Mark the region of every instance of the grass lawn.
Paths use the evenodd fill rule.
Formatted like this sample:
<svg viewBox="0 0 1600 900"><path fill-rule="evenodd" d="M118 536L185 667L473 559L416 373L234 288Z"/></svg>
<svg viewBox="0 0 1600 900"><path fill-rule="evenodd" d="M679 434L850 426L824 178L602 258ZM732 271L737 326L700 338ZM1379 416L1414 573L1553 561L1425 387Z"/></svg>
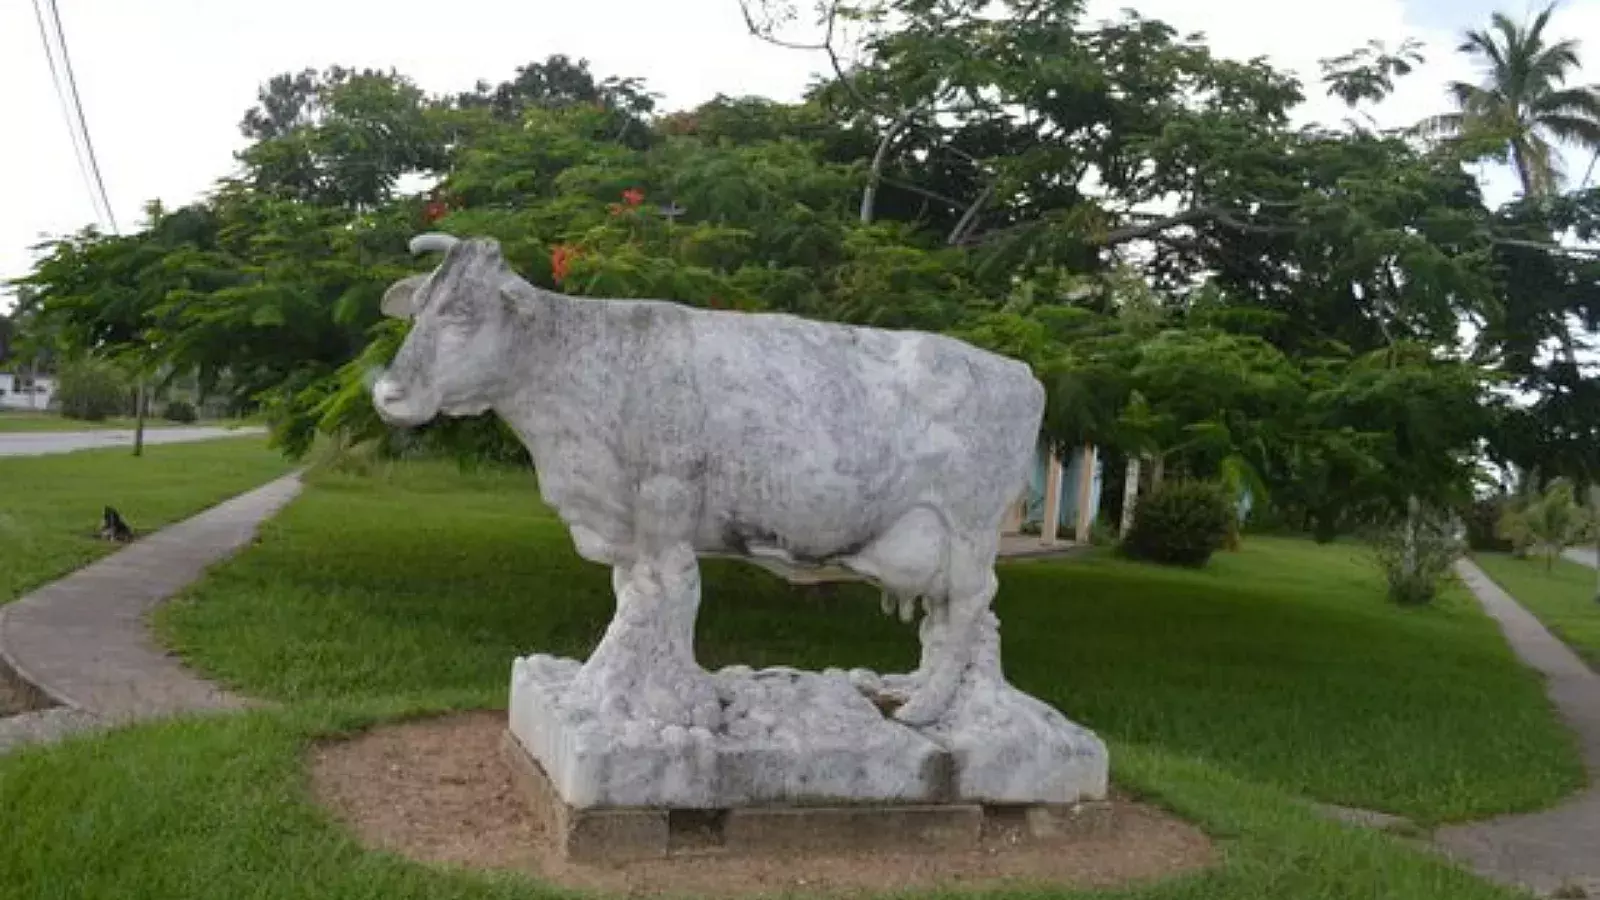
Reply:
<svg viewBox="0 0 1600 900"><path fill-rule="evenodd" d="M302 754L310 741L403 714L428 712L464 701L436 697L434 705L414 697L366 704L308 704L282 712L165 722L0 756L0 896L182 900L246 897L279 900L513 900L577 896L528 879L491 876L417 865L389 854L366 851L332 818L308 800ZM1178 753L1118 742L1114 747L1118 780L1204 826L1221 844L1223 863L1204 873L1123 892L1073 893L1014 890L984 894L990 898L1141 900L1510 900L1519 897L1386 836L1321 820L1280 791L1237 779ZM955 886L937 896L958 896Z"/></svg>
<svg viewBox="0 0 1600 900"><path fill-rule="evenodd" d="M1019 685L1112 738L1160 746L1318 800L1389 811L1432 823L1543 805L1582 785L1574 741L1554 720L1536 675L1516 663L1493 625L1459 589L1431 609L1399 609L1383 601L1378 577L1357 548L1257 537L1202 572L1164 570L1108 558L1006 564L997 603L1008 675ZM290 702L383 700L445 694L503 706L511 657L537 650L584 658L597 641L613 609L608 570L578 559L561 524L539 504L531 476L499 474L461 478L451 468L403 468L394 480L325 478L268 528L270 540L221 569L188 596L164 608L157 626L192 665L247 693ZM879 613L874 590L851 584L830 599L802 601L775 576L736 561L707 561L697 651L707 668L736 663L906 671L915 665L915 630Z"/></svg>
<svg viewBox="0 0 1600 900"><path fill-rule="evenodd" d="M55 455L0 458L0 605L115 550L117 546L95 538L104 505L115 506L137 531L148 531L178 520L286 472L290 469L279 453L266 449L263 439L254 437L187 444L147 446L143 457L135 458L125 447Z"/></svg>
<svg viewBox="0 0 1600 900"><path fill-rule="evenodd" d="M373 480L321 475L251 548L158 615L157 629L190 663L245 691L286 702L279 710L141 726L0 759L0 896L509 898L554 896L544 885L427 868L361 848L308 798L301 754L311 740L396 717L453 708L503 707L511 656L537 650L583 656L596 642L613 608L607 571L577 559L562 528L538 503L531 477L500 473L464 477L443 466L413 464ZM1111 743L1117 783L1196 821L1223 845L1223 863L1210 873L1104 897L1182 900L1503 898L1513 896L1390 837L1320 820L1301 797L1381 809L1432 822L1547 804L1583 783L1573 741L1552 719L1535 676L1515 664L1491 624L1459 593L1432 609L1403 610L1384 604L1377 578L1354 549L1257 538L1202 573L1176 572L1102 558L1006 565L999 600L1008 673L1018 684L1100 731ZM732 561L707 562L698 649L703 664L910 667L917 649L913 629L879 614L873 591L850 585L833 597L804 599L764 571Z"/></svg>
<svg viewBox="0 0 1600 900"><path fill-rule="evenodd" d="M1593 667L1600 668L1600 603L1595 602L1597 575L1594 569L1565 559L1558 559L1549 570L1543 561L1518 559L1508 554L1478 554L1474 559L1486 573Z"/></svg>

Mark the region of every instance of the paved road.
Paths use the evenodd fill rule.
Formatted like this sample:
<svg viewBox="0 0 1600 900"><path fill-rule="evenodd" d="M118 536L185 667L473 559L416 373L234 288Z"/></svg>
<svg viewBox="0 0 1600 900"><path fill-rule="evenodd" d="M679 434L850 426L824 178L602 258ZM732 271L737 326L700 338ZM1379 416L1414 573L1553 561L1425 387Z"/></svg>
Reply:
<svg viewBox="0 0 1600 900"><path fill-rule="evenodd" d="M1596 549L1592 548L1568 548L1563 555L1570 560L1594 568L1600 568L1600 563L1597 559Z"/></svg>
<svg viewBox="0 0 1600 900"><path fill-rule="evenodd" d="M36 432L0 433L0 457L54 454L90 449L123 446L132 447L134 432L128 428L91 431ZM264 429L254 426L231 429L213 426L193 426L195 427L146 428L145 445L153 445L201 441L229 437L263 434Z"/></svg>

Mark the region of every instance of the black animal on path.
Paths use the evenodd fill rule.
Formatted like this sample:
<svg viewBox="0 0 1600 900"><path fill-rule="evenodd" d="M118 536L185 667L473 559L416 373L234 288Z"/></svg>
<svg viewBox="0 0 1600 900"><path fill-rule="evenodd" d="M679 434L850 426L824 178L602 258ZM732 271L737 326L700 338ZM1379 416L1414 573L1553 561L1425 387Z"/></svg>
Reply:
<svg viewBox="0 0 1600 900"><path fill-rule="evenodd" d="M105 540L119 542L127 542L133 538L133 531L115 508L106 505L103 514L103 523L98 535Z"/></svg>

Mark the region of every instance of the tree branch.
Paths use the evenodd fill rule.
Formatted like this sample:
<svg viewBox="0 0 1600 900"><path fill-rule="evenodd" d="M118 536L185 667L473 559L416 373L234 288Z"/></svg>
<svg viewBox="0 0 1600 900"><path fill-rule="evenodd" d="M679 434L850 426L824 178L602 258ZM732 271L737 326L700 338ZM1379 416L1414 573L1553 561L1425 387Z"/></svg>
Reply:
<svg viewBox="0 0 1600 900"><path fill-rule="evenodd" d="M1569 247L1557 244L1521 239L1490 237L1492 244L1548 251L1581 256L1600 256L1600 247Z"/></svg>
<svg viewBox="0 0 1600 900"><path fill-rule="evenodd" d="M940 203L954 209L966 209L969 204L964 201L955 199L908 182L902 181L889 175L881 175L880 180L885 183Z"/></svg>
<svg viewBox="0 0 1600 900"><path fill-rule="evenodd" d="M986 186L973 203L968 206L947 238L947 244L953 246L958 245L966 233L971 231L983 206L991 199L994 193L994 186L992 182Z"/></svg>
<svg viewBox="0 0 1600 900"><path fill-rule="evenodd" d="M1223 207L1210 206L1191 209L1174 215L1157 218L1142 224L1125 226L1108 232L1100 243L1109 246L1148 237L1154 237L1179 226L1209 221L1241 233L1272 235L1291 234L1299 229L1294 226L1261 224L1240 220Z"/></svg>
<svg viewBox="0 0 1600 900"><path fill-rule="evenodd" d="M892 122L902 123L901 130L914 124L915 117L929 105L924 104L895 115L884 113L879 105L868 99L847 75L838 53L833 44L839 12L839 3L835 0L827 5L824 38L817 44L802 44L779 39L756 23L750 11L751 0L740 0L740 6L748 31L754 36L775 46L796 50L825 52L837 82L863 110L890 118ZM939 149L945 150L971 163L992 180L994 176L986 170L976 157L945 142L938 145ZM965 207L966 203L956 202L958 208ZM929 104L939 101L936 97L929 100ZM865 210L867 200L864 196L862 205ZM948 198L935 198L948 203ZM880 151L886 145L880 142Z"/></svg>
<svg viewBox="0 0 1600 900"><path fill-rule="evenodd" d="M1270 235L1287 235L1301 230L1296 225L1266 224L1244 221L1225 208L1214 206L1208 206L1183 211L1172 215L1154 218L1146 222L1128 225L1111 230L1096 242L1099 246L1112 247L1135 240L1157 237L1175 228L1208 221L1242 233ZM969 233L956 242L963 247L986 243L998 238L1046 225L1049 220L1038 219L1007 226L975 236Z"/></svg>
<svg viewBox="0 0 1600 900"><path fill-rule="evenodd" d="M860 223L869 225L874 219L878 186L882 177L882 170L890 144L909 124L917 111L913 109L906 112L889 127L880 140L872 160L869 176L869 182L863 193L860 208Z"/></svg>

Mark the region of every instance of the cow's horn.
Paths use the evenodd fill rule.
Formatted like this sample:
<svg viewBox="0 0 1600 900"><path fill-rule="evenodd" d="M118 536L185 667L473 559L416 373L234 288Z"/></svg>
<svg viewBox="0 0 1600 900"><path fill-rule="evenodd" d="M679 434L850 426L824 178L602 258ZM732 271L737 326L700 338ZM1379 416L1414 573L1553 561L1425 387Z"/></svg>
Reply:
<svg viewBox="0 0 1600 900"><path fill-rule="evenodd" d="M447 252L458 243L459 239L451 235L437 232L417 235L410 241L409 248L412 255L419 255L430 251Z"/></svg>

